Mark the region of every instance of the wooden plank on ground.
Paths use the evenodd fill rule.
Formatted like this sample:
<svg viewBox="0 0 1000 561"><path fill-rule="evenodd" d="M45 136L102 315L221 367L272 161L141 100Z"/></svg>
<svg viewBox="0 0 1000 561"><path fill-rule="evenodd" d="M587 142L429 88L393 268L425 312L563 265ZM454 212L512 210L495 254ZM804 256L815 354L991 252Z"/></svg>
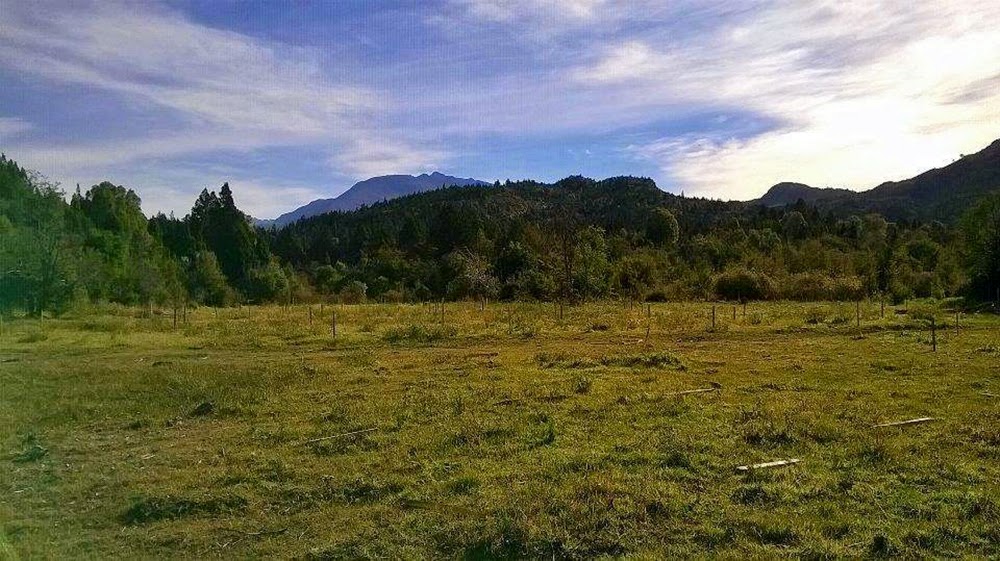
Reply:
<svg viewBox="0 0 1000 561"><path fill-rule="evenodd" d="M719 388L704 388L700 389L694 389L668 393L664 394L664 396L679 396L693 394L705 393L719 391Z"/></svg>
<svg viewBox="0 0 1000 561"><path fill-rule="evenodd" d="M738 466L736 468L737 471L742 472L748 472L753 470L791 465L799 463L802 460L795 458L784 460L780 460L762 463Z"/></svg>
<svg viewBox="0 0 1000 561"><path fill-rule="evenodd" d="M874 428L891 427L896 426L900 426L923 423L935 420L935 418L931 417L922 417L913 419L885 423L873 425Z"/></svg>

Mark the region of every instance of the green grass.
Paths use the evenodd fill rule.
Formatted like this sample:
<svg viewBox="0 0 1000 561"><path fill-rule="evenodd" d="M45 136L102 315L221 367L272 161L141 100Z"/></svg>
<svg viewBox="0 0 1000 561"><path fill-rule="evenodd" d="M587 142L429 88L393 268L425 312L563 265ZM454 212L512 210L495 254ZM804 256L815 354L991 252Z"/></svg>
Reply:
<svg viewBox="0 0 1000 561"><path fill-rule="evenodd" d="M465 559L722 556L727 557L1000 557L1000 317L965 315L956 335L953 314L940 303L924 302L880 319L878 303L862 304L862 325L857 328L854 304L752 304L733 319L732 306L718 305L714 330L710 303L654 304L651 309L606 303L567 308L561 321L553 304L447 304L443 324L437 305L366 305L337 307L337 340L330 336L331 307L315 307L312 326L305 306L195 311L176 330L166 315L144 318L139 310L108 308L83 317L5 320L0 345L0 559L286 557L319 559L448 557ZM799 457L798 465L738 474L736 465ZM875 423L932 416L934 423L872 429ZM937 352L932 352L929 313L937 319ZM714 386L718 391L677 396L672 393Z"/></svg>

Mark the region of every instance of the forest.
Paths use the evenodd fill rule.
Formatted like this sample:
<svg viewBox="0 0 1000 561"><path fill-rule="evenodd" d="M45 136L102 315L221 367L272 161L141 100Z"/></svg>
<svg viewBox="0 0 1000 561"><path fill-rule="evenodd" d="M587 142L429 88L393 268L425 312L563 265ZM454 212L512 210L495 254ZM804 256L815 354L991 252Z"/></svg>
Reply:
<svg viewBox="0 0 1000 561"><path fill-rule="evenodd" d="M337 212L301 220L282 229L260 229L238 207L228 182L217 191L203 190L186 216L144 215L136 191L106 181L69 196L44 177L3 156L0 164L0 309L9 312L58 314L75 307L107 302L133 306L228 305L262 303L460 300L472 299L585 301L612 298L646 301L705 299L742 300L853 300L879 297L896 303L911 298L961 296L982 300L993 299L1000 284L1000 191L981 196L957 221L891 220L877 213L821 209L802 200L780 207L678 196L661 191L650 178L619 177L598 181L576 176L551 184L520 180L479 187L454 187L402 197L349 212Z"/></svg>

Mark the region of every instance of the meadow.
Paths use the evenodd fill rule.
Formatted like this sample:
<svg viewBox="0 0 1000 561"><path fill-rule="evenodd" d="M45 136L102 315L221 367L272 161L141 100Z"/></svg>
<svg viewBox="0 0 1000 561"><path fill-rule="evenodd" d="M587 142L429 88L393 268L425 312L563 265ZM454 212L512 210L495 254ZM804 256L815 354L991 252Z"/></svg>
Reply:
<svg viewBox="0 0 1000 561"><path fill-rule="evenodd" d="M955 315L952 302L920 301L883 309L879 302L714 304L701 302L626 306L618 301L561 307L550 303L306 305L189 310L174 323L173 313L110 306L79 311L57 319L3 319L0 345L0 558L468 558L721 557L725 558L1000 557L1000 317L983 313ZM736 466L798 458L794 465L738 471ZM927 417L934 420L897 426L876 425Z"/></svg>

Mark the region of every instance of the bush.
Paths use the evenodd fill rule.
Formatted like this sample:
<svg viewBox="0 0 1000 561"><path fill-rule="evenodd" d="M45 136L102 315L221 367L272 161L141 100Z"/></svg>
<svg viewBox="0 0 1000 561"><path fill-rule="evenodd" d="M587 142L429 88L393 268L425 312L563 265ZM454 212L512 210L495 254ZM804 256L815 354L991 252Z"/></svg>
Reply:
<svg viewBox="0 0 1000 561"><path fill-rule="evenodd" d="M853 276L832 278L822 273L807 272L793 275L786 280L781 286L781 297L789 300L802 301L854 301L864 296L864 284L859 277Z"/></svg>
<svg viewBox="0 0 1000 561"><path fill-rule="evenodd" d="M360 281L351 281L340 291L339 296L341 302L348 304L353 304L362 303L366 300L367 290L367 285Z"/></svg>
<svg viewBox="0 0 1000 561"><path fill-rule="evenodd" d="M714 290L717 297L728 300L763 300L772 297L775 292L774 283L767 275L744 268L729 269L716 277Z"/></svg>
<svg viewBox="0 0 1000 561"><path fill-rule="evenodd" d="M252 269L248 274L246 282L246 294L251 302L263 302L288 299L289 280L277 261L271 260L266 265Z"/></svg>

